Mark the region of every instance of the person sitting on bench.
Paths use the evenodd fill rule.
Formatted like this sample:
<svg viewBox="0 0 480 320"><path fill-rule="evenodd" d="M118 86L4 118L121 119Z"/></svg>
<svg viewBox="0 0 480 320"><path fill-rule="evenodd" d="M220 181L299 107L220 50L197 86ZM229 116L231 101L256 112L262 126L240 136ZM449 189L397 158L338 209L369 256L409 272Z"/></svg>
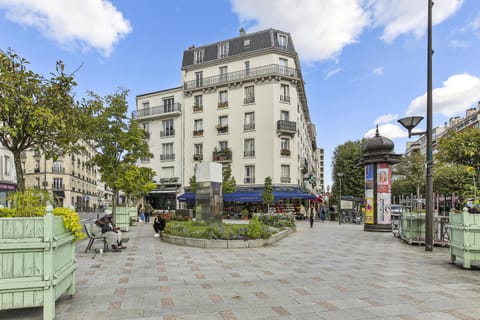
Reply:
<svg viewBox="0 0 480 320"><path fill-rule="evenodd" d="M122 235L120 229L114 225L111 219L111 214L106 213L102 213L96 221L93 227L93 232L96 234L101 234L106 237L106 240L109 247L116 251L120 249L126 249L126 246L122 246Z"/></svg>

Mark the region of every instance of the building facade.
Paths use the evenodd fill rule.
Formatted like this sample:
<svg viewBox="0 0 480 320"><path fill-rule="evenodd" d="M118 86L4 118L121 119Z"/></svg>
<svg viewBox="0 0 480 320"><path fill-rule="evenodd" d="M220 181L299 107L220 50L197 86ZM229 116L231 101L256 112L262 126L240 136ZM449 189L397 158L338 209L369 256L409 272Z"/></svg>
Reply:
<svg viewBox="0 0 480 320"><path fill-rule="evenodd" d="M175 197L187 190L196 165L199 161L214 161L230 167L239 190L261 190L266 177L271 177L275 189L287 192L291 190L317 193L316 187L323 184L318 161L324 157L316 151L316 129L311 121L298 57L290 33L269 29L247 35L242 29L238 37L199 47L192 46L183 52L182 73L183 86L136 96L137 109L135 116L148 134L150 149L154 155L152 159L143 159L140 164L154 169L157 174L158 189L152 192L159 194L157 207L175 206Z"/></svg>
<svg viewBox="0 0 480 320"><path fill-rule="evenodd" d="M14 161L13 154L2 145L0 143L0 206L7 207L8 205L7 201L8 193L14 192L16 189L17 181Z"/></svg>
<svg viewBox="0 0 480 320"><path fill-rule="evenodd" d="M69 207L73 206L78 211L87 211L96 209L101 205L105 205L109 203L108 195L112 193L107 191L104 184L98 185L99 176L97 168L87 165L88 160L92 158L94 154L94 149L89 143L83 143L86 149L85 154L71 154L59 156L57 160L50 159L46 159L41 152L32 150L23 152L21 156L22 165L26 189L42 189L48 192L54 198L54 206L59 207Z"/></svg>

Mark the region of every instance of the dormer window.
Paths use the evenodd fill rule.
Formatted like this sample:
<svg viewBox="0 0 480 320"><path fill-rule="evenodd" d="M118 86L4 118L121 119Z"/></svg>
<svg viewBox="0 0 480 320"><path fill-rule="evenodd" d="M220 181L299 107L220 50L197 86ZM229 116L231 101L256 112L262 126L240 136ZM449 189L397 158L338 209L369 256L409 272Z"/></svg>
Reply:
<svg viewBox="0 0 480 320"><path fill-rule="evenodd" d="M196 64L203 63L204 59L204 51L203 49L201 50L196 50L194 53L194 63Z"/></svg>
<svg viewBox="0 0 480 320"><path fill-rule="evenodd" d="M277 37L279 48L283 49L287 49L287 35L278 33L277 36Z"/></svg>
<svg viewBox="0 0 480 320"><path fill-rule="evenodd" d="M228 43L223 43L218 45L218 58L223 58L228 56Z"/></svg>

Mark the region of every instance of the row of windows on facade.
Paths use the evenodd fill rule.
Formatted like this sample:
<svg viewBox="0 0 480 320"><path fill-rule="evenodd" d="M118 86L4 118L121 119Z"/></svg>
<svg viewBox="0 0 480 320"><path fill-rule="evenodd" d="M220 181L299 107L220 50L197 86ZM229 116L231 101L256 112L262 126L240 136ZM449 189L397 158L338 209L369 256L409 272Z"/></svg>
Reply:
<svg viewBox="0 0 480 320"><path fill-rule="evenodd" d="M160 137L166 137L175 135L174 122L174 118L162 120L162 129L160 132ZM255 112L248 112L244 114L244 124L243 128L245 131L254 130L255 128ZM222 115L218 117L218 123L216 127L219 133L228 133L228 115ZM194 119L194 125L193 136L199 136L203 135L204 128L203 125L203 119ZM283 111L283 109L280 113L280 120L289 121L290 116L289 111ZM149 122L143 122L142 125L145 132L146 132L147 138L150 138Z"/></svg>
<svg viewBox="0 0 480 320"><path fill-rule="evenodd" d="M217 57L218 59L227 57L229 54L229 42L222 42L217 45ZM278 48L286 50L287 49L288 39L287 34L277 33ZM203 47L194 51L194 64L204 63L205 50ZM250 47L250 38L243 39L243 44L244 48Z"/></svg>
<svg viewBox="0 0 480 320"><path fill-rule="evenodd" d="M160 160L175 160L174 143L170 142L171 143L162 143L162 152L160 155ZM244 140L244 157L255 157L255 139L251 138ZM290 143L290 138L286 138L282 137L284 138L280 138L280 156L291 156ZM203 143L197 143L193 145L194 153L194 160L203 160ZM214 152L218 153L222 153L229 152L228 141L219 141L218 146L219 148L215 147ZM147 161L152 160L149 158L143 158L142 161ZM231 160L231 154L229 159L226 160Z"/></svg>
<svg viewBox="0 0 480 320"><path fill-rule="evenodd" d="M85 184L81 182L81 186L76 187L74 182L71 188L71 191L75 191L82 192L88 194L95 194L95 191L88 190L90 186L86 185L87 189L85 189ZM64 190L65 186L63 182L63 178L53 178L53 182L52 187L53 190ZM40 182L40 177L36 177L36 185L35 187L39 188L41 187ZM49 185L44 180L43 185L45 188Z"/></svg>
<svg viewBox="0 0 480 320"><path fill-rule="evenodd" d="M244 89L244 104L248 104L255 103L255 92L253 84L252 86L246 86ZM280 84L280 102L290 103L289 85L285 84ZM218 92L218 108L224 108L228 107L228 90L223 90ZM163 112L166 113L175 111L175 105L173 97L163 98ZM194 100L193 111L196 112L203 111L203 95L195 95ZM150 107L150 102L145 100L142 104L142 110L148 110Z"/></svg>
<svg viewBox="0 0 480 320"><path fill-rule="evenodd" d="M255 166L253 165L248 165L244 166L244 183L255 183ZM289 183L291 182L290 173L290 165L281 165L281 177L280 179L281 183ZM162 178L166 179L173 178L174 176L174 167L172 166L170 167L162 167Z"/></svg>

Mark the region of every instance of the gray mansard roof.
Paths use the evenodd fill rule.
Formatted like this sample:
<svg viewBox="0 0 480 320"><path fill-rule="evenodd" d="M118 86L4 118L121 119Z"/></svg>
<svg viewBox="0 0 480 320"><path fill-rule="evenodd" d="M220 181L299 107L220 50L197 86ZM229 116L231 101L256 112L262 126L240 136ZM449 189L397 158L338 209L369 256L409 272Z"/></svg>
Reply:
<svg viewBox="0 0 480 320"><path fill-rule="evenodd" d="M246 33L235 38L230 39L199 47L193 47L184 51L182 65L182 69L192 65L194 65L194 52L200 50L204 50L204 56L203 63L207 63L215 60L226 59L226 58L218 58L218 45L221 44L228 43L228 57L235 56L250 52L253 52L269 48L275 48L286 51L292 54L296 54L292 39L289 33L273 29L265 30L249 34ZM286 48L280 48L278 41L278 33L287 36L287 44ZM250 40L250 44L247 46L243 45L245 40Z"/></svg>

